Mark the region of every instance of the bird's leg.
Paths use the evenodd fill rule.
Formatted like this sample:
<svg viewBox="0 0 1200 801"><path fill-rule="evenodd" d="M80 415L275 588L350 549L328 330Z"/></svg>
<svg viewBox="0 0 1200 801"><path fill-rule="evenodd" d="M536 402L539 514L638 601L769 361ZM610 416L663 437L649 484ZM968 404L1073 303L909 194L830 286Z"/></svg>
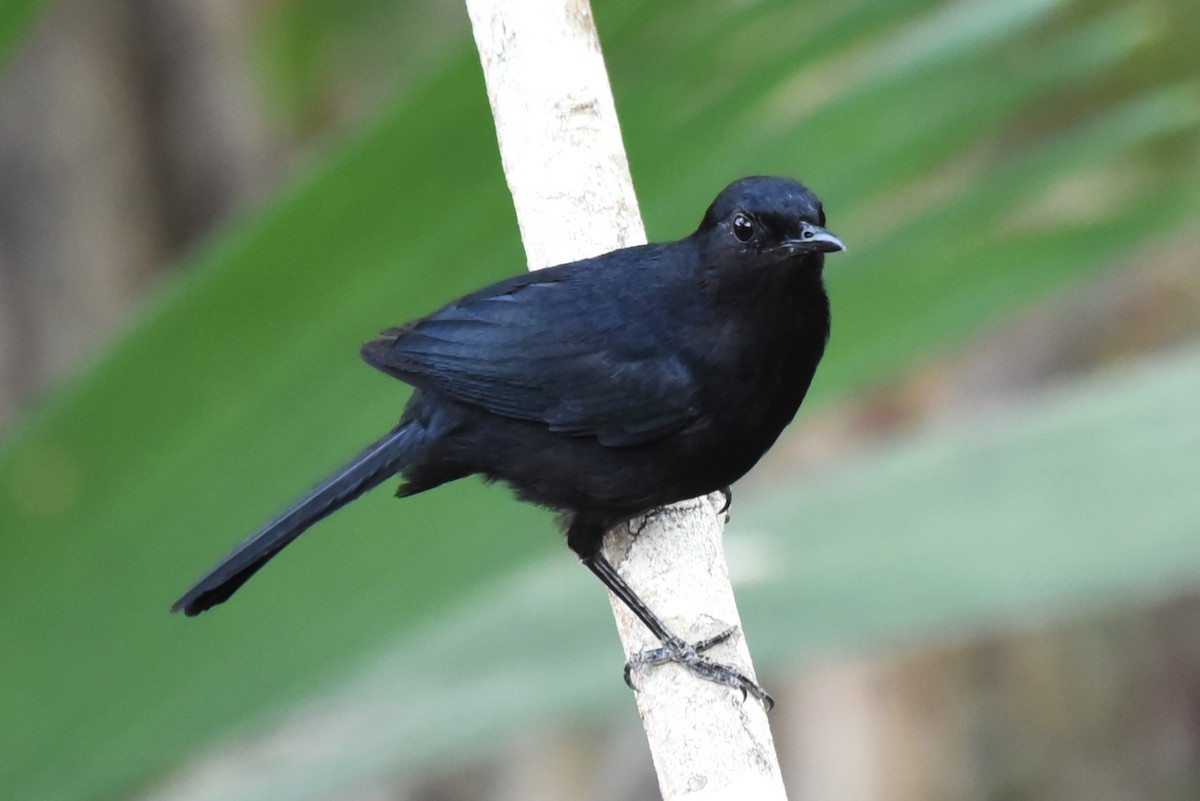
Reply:
<svg viewBox="0 0 1200 801"><path fill-rule="evenodd" d="M735 626L695 643L689 643L670 631L624 580L609 562L598 552L583 559L584 564L639 618L662 643L661 647L636 654L626 663L624 677L628 686L636 691L631 674L636 669L672 662L678 663L700 678L741 690L743 696L752 695L769 711L775 705L772 697L756 683L732 666L719 663L701 655L704 651L729 639L737 630Z"/></svg>

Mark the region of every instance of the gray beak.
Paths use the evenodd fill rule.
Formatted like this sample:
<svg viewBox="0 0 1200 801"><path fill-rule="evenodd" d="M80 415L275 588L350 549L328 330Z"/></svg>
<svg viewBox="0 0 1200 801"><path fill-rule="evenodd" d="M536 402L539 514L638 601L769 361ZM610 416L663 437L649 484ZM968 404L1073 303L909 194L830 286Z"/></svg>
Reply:
<svg viewBox="0 0 1200 801"><path fill-rule="evenodd" d="M847 250L845 244L835 235L822 227L805 222L802 226L799 236L789 239L786 244L794 253L829 253Z"/></svg>

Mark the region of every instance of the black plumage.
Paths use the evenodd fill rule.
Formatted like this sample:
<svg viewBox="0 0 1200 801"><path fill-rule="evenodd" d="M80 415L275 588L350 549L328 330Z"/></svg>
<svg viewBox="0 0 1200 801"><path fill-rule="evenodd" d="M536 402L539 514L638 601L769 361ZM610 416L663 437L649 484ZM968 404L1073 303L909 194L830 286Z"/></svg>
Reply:
<svg viewBox="0 0 1200 801"><path fill-rule="evenodd" d="M366 362L417 388L397 426L292 507L238 547L172 607L193 616L225 600L260 567L309 526L393 475L402 476L401 497L473 474L507 482L520 497L564 513L569 547L650 626L677 658L710 664L667 630L598 553L605 531L655 507L726 488L754 465L796 413L808 389L829 335L830 311L822 280L823 254L844 248L826 229L821 202L801 184L787 179L757 177L736 181L719 194L692 235L676 242L639 246L510 278L458 299L430 315L384 332L361 349ZM758 689L736 674L714 677L745 689Z"/></svg>

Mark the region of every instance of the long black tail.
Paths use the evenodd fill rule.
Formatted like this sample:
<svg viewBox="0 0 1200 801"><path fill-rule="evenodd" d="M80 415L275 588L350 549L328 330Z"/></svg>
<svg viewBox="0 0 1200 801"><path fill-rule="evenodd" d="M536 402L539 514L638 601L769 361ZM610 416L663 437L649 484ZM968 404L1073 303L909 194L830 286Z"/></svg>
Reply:
<svg viewBox="0 0 1200 801"><path fill-rule="evenodd" d="M312 525L379 484L406 466L412 460L421 429L407 422L370 446L291 507L238 546L173 605L172 611L182 610L188 616L193 616L225 601L267 562Z"/></svg>

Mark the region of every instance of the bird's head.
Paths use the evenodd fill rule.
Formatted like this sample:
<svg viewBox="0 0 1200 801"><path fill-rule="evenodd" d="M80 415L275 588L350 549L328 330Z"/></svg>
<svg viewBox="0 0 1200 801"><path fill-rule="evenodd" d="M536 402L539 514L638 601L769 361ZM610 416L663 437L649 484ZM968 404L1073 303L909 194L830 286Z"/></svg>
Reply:
<svg viewBox="0 0 1200 801"><path fill-rule="evenodd" d="M735 258L738 263L769 264L801 259L818 267L824 262L821 254L845 250L845 246L839 238L824 228L825 216L820 200L803 185L791 179L770 177L747 177L734 182L721 191L708 209L700 226L694 235L709 254Z"/></svg>

